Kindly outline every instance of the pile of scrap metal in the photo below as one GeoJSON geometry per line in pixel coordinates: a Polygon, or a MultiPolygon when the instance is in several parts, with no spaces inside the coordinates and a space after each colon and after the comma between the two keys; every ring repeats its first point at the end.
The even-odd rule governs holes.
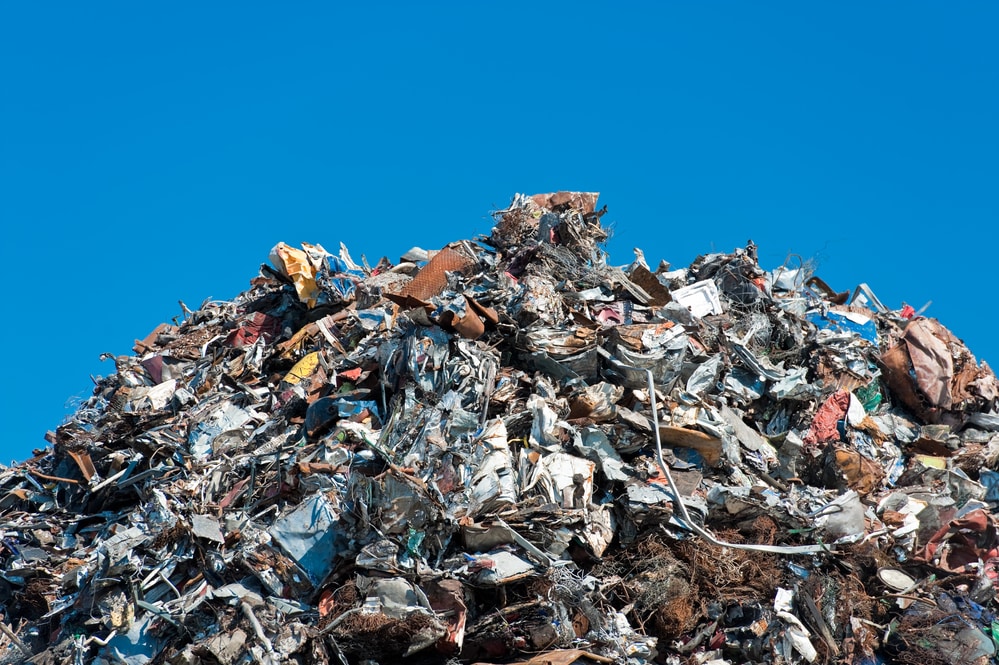
{"type": "Polygon", "coordinates": [[[135,343],[135,356],[113,357],[116,370],[29,461],[0,470],[2,661],[46,665],[77,663],[531,663],[996,663],[995,583],[999,575],[999,421],[996,376],[938,321],[885,307],[867,286],[836,294],[804,264],[761,270],[755,246],[698,257],[687,269],[648,266],[640,253],[628,267],[609,266],[595,193],[516,195],[488,236],[369,265],[316,245],[277,245],[248,290],[229,302],[207,302],[135,343]]]}

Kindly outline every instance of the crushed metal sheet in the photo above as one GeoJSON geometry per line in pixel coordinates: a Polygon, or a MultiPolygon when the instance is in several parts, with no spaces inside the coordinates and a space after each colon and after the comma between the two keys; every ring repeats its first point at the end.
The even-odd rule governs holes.
{"type": "Polygon", "coordinates": [[[837,293],[801,258],[764,271],[755,244],[699,256],[688,267],[650,266],[639,248],[628,266],[609,265],[596,192],[516,195],[487,235],[360,266],[344,245],[333,255],[318,244],[276,245],[247,290],[230,301],[209,300],[135,342],[135,356],[105,356],[115,369],[31,460],[0,470],[0,644],[5,662],[62,663],[393,663],[716,663],[994,663],[999,561],[999,383],[945,325],[906,306],[892,310],[865,284],[837,293]]]}

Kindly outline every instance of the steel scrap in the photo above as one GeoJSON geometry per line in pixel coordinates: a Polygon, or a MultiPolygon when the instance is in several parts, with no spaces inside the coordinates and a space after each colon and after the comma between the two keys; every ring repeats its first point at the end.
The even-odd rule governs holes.
{"type": "Polygon", "coordinates": [[[755,245],[698,257],[688,268],[651,267],[639,249],[631,265],[610,266],[596,193],[559,192],[513,198],[489,234],[371,265],[317,244],[276,245],[247,290],[230,301],[207,301],[136,341],[133,356],[105,356],[115,369],[29,460],[0,470],[0,651],[4,663],[66,664],[321,663],[776,663],[995,663],[999,637],[995,588],[999,575],[999,394],[995,374],[938,321],[882,304],[868,284],[837,293],[800,260],[763,270],[755,245]]]}

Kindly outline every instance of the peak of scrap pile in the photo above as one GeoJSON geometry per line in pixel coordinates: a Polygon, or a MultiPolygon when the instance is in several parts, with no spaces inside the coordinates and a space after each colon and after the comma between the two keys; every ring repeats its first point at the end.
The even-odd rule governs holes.
{"type": "Polygon", "coordinates": [[[0,651],[4,663],[251,664],[529,663],[541,664],[995,663],[998,634],[995,587],[999,572],[999,421],[996,377],[940,321],[882,303],[868,284],[837,292],[801,260],[763,269],[755,245],[699,256],[687,268],[647,264],[643,250],[625,267],[609,264],[597,193],[561,192],[513,198],[488,235],[405,253],[398,261],[356,262],[346,247],[277,244],[247,290],[230,301],[209,300],[136,342],[133,355],[109,357],[116,369],[30,459],[1,471],[0,651]]]}

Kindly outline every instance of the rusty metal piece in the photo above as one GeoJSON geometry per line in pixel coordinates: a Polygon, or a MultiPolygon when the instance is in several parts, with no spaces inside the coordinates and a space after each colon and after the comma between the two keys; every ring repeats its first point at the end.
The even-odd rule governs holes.
{"type": "Polygon", "coordinates": [[[699,431],[682,427],[670,426],[660,426],[659,433],[663,442],[671,445],[694,449],[702,456],[709,465],[715,466],[720,462],[722,451],[722,441],[718,438],[699,431]]]}
{"type": "Polygon", "coordinates": [[[426,301],[442,292],[447,284],[446,272],[462,271],[474,264],[474,260],[458,249],[451,247],[446,247],[435,254],[430,260],[402,290],[398,295],[405,299],[414,298],[419,301],[426,301]]]}
{"type": "Polygon", "coordinates": [[[84,452],[77,452],[70,450],[66,450],[67,453],[76,463],[84,477],[89,482],[96,474],[96,470],[88,453],[84,452]]]}
{"type": "Polygon", "coordinates": [[[540,194],[531,196],[532,201],[540,207],[553,210],[559,207],[565,207],[585,213],[590,213],[594,211],[599,196],[599,192],[580,192],[561,191],[552,193],[540,194]]]}

